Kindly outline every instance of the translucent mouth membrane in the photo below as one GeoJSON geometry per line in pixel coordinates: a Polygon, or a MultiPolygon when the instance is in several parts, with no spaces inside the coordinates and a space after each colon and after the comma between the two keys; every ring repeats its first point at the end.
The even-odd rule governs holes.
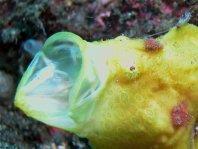
{"type": "Polygon", "coordinates": [[[69,39],[59,38],[54,38],[53,40],[46,42],[43,48],[34,58],[23,76],[21,81],[18,87],[16,97],[15,104],[20,108],[27,114],[40,120],[50,124],[54,125],[54,122],[51,122],[52,118],[62,115],[67,116],[68,112],[67,111],[73,106],[79,106],[88,100],[95,90],[97,90],[100,84],[100,81],[94,68],[90,62],[83,57],[83,53],[81,47],[75,42],[69,39]]]}
{"type": "Polygon", "coordinates": [[[56,42],[50,44],[41,52],[36,55],[26,72],[26,80],[23,85],[23,91],[25,92],[26,96],[37,96],[35,97],[41,96],[45,98],[45,96],[54,98],[54,100],[68,100],[70,91],[79,75],[82,64],[82,57],[81,52],[78,46],[75,44],[71,42],[60,41],[56,41],[56,42]]]}

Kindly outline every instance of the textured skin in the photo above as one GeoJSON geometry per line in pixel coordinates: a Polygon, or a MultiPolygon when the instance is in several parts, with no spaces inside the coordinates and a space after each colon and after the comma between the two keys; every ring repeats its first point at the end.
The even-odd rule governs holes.
{"type": "MultiPolygon", "coordinates": [[[[157,39],[155,43],[159,43],[158,49],[146,48],[146,44],[144,39],[131,39],[121,36],[111,40],[93,43],[104,56],[104,58],[100,59],[101,63],[107,66],[109,72],[107,76],[107,79],[102,88],[92,100],[92,102],[80,110],[71,110],[71,117],[77,121],[79,127],[69,130],[83,137],[87,137],[94,149],[198,149],[198,141],[196,135],[194,139],[194,125],[197,120],[198,114],[198,27],[188,24],[180,27],[171,29],[166,35],[157,39]],[[85,122],[78,117],[88,117],[85,122]],[[90,114],[89,106],[94,104],[90,114]],[[89,115],[85,112],[83,111],[89,111],[89,115]]],[[[100,73],[105,70],[101,69],[100,73]]],[[[28,116],[32,116],[30,112],[28,116]]]]}
{"type": "MultiPolygon", "coordinates": [[[[106,84],[104,91],[98,98],[97,107],[90,122],[92,124],[86,137],[88,137],[92,143],[95,149],[136,149],[154,149],[188,149],[193,148],[193,129],[198,114],[197,110],[198,98],[198,42],[198,28],[191,25],[187,25],[177,29],[175,28],[158,40],[163,46],[163,47],[160,51],[150,52],[143,49],[137,49],[134,44],[130,44],[130,40],[120,41],[120,45],[116,45],[117,50],[116,55],[113,56],[113,62],[109,67],[112,71],[111,76],[106,84]],[[184,102],[185,102],[190,117],[186,124],[176,127],[172,121],[171,112],[173,108],[184,102]],[[132,65],[135,65],[135,70],[130,72],[130,60],[132,65]],[[121,54],[124,58],[119,58],[121,54]],[[135,59],[135,63],[131,61],[135,59]]],[[[108,42],[108,44],[113,46],[116,39],[108,42]]],[[[111,63],[111,59],[107,60],[111,63]]]]}

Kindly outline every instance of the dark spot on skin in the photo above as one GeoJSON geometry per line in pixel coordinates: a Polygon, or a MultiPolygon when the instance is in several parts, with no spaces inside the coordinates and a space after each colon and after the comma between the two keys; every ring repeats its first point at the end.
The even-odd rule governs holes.
{"type": "Polygon", "coordinates": [[[135,66],[131,66],[130,68],[130,72],[131,71],[135,70],[135,66]]]}

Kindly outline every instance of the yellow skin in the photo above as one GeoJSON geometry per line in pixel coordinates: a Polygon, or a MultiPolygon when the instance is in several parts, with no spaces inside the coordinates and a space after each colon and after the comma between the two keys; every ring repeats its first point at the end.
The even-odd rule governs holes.
{"type": "MultiPolygon", "coordinates": [[[[64,110],[56,111],[58,108],[56,104],[50,104],[47,99],[48,95],[44,96],[46,100],[36,103],[32,103],[32,100],[36,100],[36,96],[32,96],[26,93],[31,93],[32,88],[24,85],[29,76],[27,71],[18,88],[15,102],[16,106],[20,108],[28,115],[46,123],[75,133],[80,136],[88,138],[93,149],[198,149],[198,141],[196,136],[194,136],[194,126],[197,120],[198,114],[198,27],[188,24],[177,28],[173,28],[165,35],[155,40],[163,46],[149,50],[145,43],[145,39],[131,39],[121,36],[111,40],[96,42],[87,42],[72,34],[68,36],[69,40],[74,41],[78,44],[82,52],[83,62],[81,71],[75,86],[68,101],[62,101],[67,103],[67,110],[63,112],[64,110]],[[89,76],[91,65],[93,67],[101,83],[100,87],[86,100],[81,99],[79,92],[82,85],[82,80],[89,76]],[[174,126],[174,117],[171,115],[174,108],[179,105],[184,105],[187,111],[187,117],[181,125],[174,126]],[[36,106],[39,104],[46,104],[42,106],[36,106]]],[[[44,48],[58,36],[57,34],[46,42],[44,48]]]]}

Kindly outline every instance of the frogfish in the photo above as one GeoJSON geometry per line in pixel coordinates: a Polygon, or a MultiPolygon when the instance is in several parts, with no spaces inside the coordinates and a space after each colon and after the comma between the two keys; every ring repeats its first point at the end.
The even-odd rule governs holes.
{"type": "Polygon", "coordinates": [[[56,33],[47,39],[41,50],[37,53],[23,75],[16,92],[14,103],[19,108],[28,116],[47,124],[77,134],[78,136],[88,138],[90,144],[93,149],[198,149],[198,27],[191,24],[184,24],[180,26],[172,28],[165,34],[157,38],[130,38],[123,36],[119,36],[113,39],[89,42],[70,32],[60,32],[56,33]]]}

